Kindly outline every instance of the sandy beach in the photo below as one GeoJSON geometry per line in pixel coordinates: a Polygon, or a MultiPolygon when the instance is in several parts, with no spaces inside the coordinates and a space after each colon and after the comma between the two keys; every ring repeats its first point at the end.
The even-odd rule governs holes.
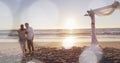
{"type": "MultiPolygon", "coordinates": [[[[72,52],[78,52],[75,54],[80,55],[82,47],[87,46],[88,46],[91,44],[86,42],[84,43],[80,43],[82,42],[78,43],[80,42],[75,43],[74,47],[76,48],[74,48],[67,50],[68,49],[63,49],[63,50],[61,49],[62,47],[61,42],[34,42],[35,48],[35,56],[32,58],[36,59],[37,57],[37,60],[43,61],[47,60],[44,58],[40,58],[45,56],[44,55],[45,53],[47,57],[47,55],[50,56],[53,54],[51,54],[49,55],[48,52],[55,52],[56,48],[60,49],[59,50],[56,54],[58,54],[58,52],[61,53],[59,52],[63,53],[60,51],[63,51],[65,53],[66,50],[71,52],[71,54],[73,54],[72,52]],[[44,52],[40,53],[40,50],[44,52]],[[76,51],[72,51],[71,50],[73,49],[76,51]]],[[[7,62],[12,63],[25,63],[26,61],[30,61],[30,57],[26,56],[27,59],[23,58],[22,52],[21,49],[20,44],[16,42],[17,43],[0,43],[0,63],[9,63],[7,62]]],[[[100,45],[103,49],[104,50],[105,48],[105,52],[108,48],[108,50],[111,49],[109,50],[114,50],[118,49],[118,52],[120,52],[120,45],[119,47],[120,43],[120,42],[101,42],[99,43],[100,45]]],[[[76,61],[73,63],[77,63],[76,61]]],[[[116,54],[118,54],[117,51],[116,54]]],[[[120,55],[120,54],[118,55],[119,57],[120,55]]],[[[59,59],[60,57],[61,57],[60,55],[59,59]]],[[[59,61],[61,60],[57,60],[59,61]]],[[[55,63],[54,61],[53,63],[55,63]]],[[[66,63],[68,63],[67,61],[66,63]]]]}

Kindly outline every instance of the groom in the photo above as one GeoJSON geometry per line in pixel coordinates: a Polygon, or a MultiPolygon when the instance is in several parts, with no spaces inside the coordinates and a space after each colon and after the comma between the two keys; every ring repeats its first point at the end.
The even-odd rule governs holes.
{"type": "Polygon", "coordinates": [[[33,45],[34,33],[32,27],[30,27],[28,23],[25,23],[26,29],[27,41],[27,43],[29,51],[30,54],[34,52],[34,45],[33,45]]]}

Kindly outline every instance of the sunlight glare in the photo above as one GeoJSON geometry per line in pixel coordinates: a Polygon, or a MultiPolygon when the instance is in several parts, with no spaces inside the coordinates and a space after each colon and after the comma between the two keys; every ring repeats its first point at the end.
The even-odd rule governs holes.
{"type": "Polygon", "coordinates": [[[75,42],[75,37],[71,36],[67,37],[63,40],[62,45],[65,49],[69,49],[73,47],[75,42]]]}

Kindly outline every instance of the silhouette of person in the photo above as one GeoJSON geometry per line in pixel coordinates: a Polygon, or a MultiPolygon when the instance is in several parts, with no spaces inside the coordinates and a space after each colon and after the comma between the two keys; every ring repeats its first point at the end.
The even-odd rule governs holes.
{"type": "Polygon", "coordinates": [[[30,27],[28,23],[25,23],[26,29],[27,41],[27,43],[29,51],[30,54],[34,52],[34,47],[33,42],[34,36],[34,32],[32,27],[30,27]]]}
{"type": "Polygon", "coordinates": [[[18,29],[18,34],[19,40],[23,54],[25,54],[26,50],[26,31],[23,24],[21,24],[20,27],[19,31],[18,29]]]}

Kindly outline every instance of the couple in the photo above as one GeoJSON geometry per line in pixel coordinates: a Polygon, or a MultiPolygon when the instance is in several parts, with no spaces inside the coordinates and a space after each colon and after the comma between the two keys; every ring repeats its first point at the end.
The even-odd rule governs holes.
{"type": "Polygon", "coordinates": [[[27,44],[29,51],[29,53],[33,53],[34,51],[34,47],[33,43],[34,35],[33,29],[30,27],[28,23],[25,23],[25,25],[26,29],[25,29],[23,24],[20,25],[20,29],[18,31],[19,42],[20,42],[23,54],[26,52],[26,41],[27,39],[27,44]]]}

